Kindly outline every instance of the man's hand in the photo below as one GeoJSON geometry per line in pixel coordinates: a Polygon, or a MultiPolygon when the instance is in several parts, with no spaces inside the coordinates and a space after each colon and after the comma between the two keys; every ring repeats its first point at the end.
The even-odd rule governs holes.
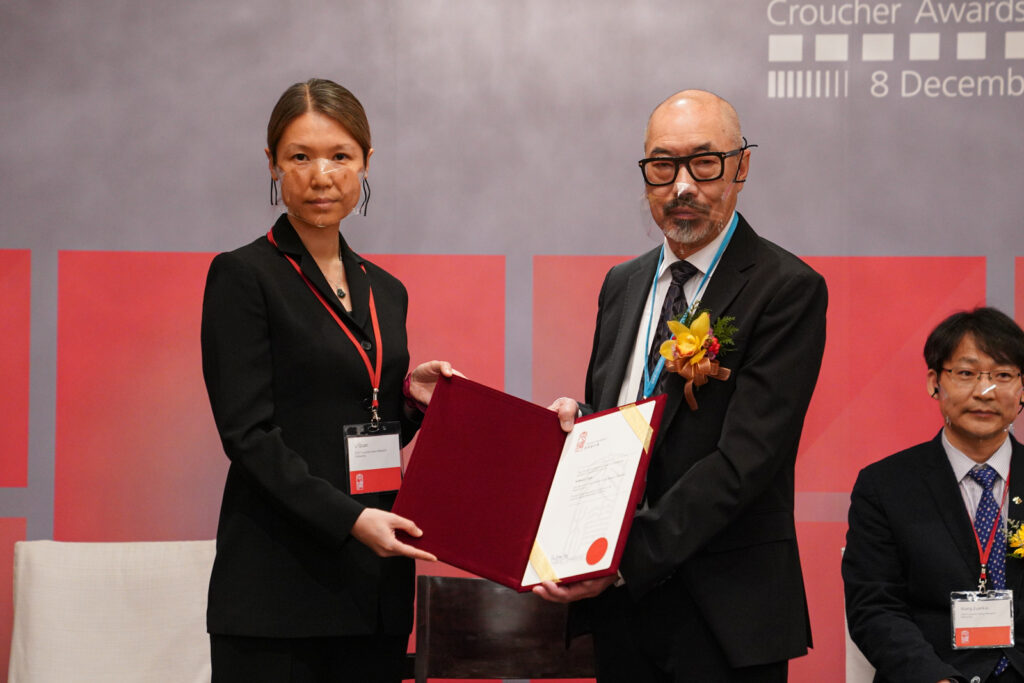
{"type": "Polygon", "coordinates": [[[547,580],[532,589],[535,594],[551,602],[568,603],[583,599],[597,596],[616,582],[618,576],[613,575],[606,577],[586,580],[563,586],[547,580]]]}
{"type": "Polygon", "coordinates": [[[554,411],[558,414],[562,429],[566,432],[571,432],[577,415],[579,411],[578,404],[573,398],[562,397],[555,400],[547,409],[554,411]]]}
{"type": "Polygon", "coordinates": [[[421,537],[423,532],[410,520],[389,512],[374,508],[365,508],[360,514],[352,528],[351,533],[356,539],[366,545],[376,554],[381,557],[402,556],[434,562],[438,559],[432,554],[399,541],[395,535],[395,530],[402,530],[414,537],[421,537]]]}

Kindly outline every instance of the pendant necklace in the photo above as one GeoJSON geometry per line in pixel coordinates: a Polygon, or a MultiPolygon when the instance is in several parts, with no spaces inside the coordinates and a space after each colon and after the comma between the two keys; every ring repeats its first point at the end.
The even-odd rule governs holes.
{"type": "MultiPolygon", "coordinates": [[[[339,285],[335,289],[336,296],[340,299],[344,299],[346,297],[346,293],[344,289],[339,285]]],[[[342,259],[340,254],[338,258],[340,268],[340,272],[343,276],[344,272],[344,268],[342,259]]]]}

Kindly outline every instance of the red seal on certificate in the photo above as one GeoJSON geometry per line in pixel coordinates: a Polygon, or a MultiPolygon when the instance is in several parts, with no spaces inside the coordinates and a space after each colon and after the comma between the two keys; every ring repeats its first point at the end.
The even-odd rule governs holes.
{"type": "Polygon", "coordinates": [[[590,546],[586,555],[586,562],[590,565],[594,565],[601,561],[608,549],[608,542],[607,538],[602,537],[595,540],[590,546]]]}

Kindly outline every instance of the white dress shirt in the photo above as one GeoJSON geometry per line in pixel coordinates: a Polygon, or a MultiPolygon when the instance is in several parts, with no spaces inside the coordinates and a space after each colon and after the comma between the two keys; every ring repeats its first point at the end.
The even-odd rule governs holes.
{"type": "MultiPolygon", "coordinates": [[[[970,471],[985,464],[995,469],[998,475],[993,487],[993,494],[998,505],[1002,500],[1004,486],[1009,477],[1012,450],[1009,438],[1004,439],[1003,443],[989,458],[985,463],[977,463],[951,444],[944,429],[942,433],[942,444],[959,486],[964,503],[973,524],[977,507],[983,492],[983,487],[969,475],[970,471]]],[[[1003,505],[1000,510],[1005,530],[1006,519],[1005,510],[1008,505],[1003,505]]]]}
{"type": "MultiPolygon", "coordinates": [[[[658,275],[658,282],[653,301],[649,289],[646,303],[636,335],[636,339],[618,399],[618,405],[624,405],[635,401],[643,381],[644,367],[650,346],[656,333],[657,326],[666,324],[658,318],[671,282],[670,265],[680,260],[673,253],[666,238],[663,247],[664,255],[658,275]],[[656,314],[651,318],[652,306],[656,314]]],[[[683,290],[689,306],[703,295],[703,291],[698,291],[703,276],[712,265],[712,261],[728,230],[723,229],[711,242],[685,259],[700,271],[684,284],[683,290]]],[[[704,287],[704,291],[714,274],[713,269],[704,287]]],[[[732,222],[732,215],[726,227],[732,222]]]]}

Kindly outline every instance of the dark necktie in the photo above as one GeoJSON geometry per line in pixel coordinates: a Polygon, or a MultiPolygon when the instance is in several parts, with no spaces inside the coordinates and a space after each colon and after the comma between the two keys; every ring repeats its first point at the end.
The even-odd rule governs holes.
{"type": "MultiPolygon", "coordinates": [[[[989,537],[995,524],[997,526],[987,565],[988,585],[989,589],[1002,589],[1006,588],[1005,575],[1005,540],[1002,525],[997,523],[1000,513],[1000,507],[993,494],[993,488],[998,474],[991,466],[986,465],[970,470],[969,475],[984,489],[976,511],[974,523],[975,530],[983,546],[989,537]]],[[[1007,668],[1008,659],[1002,655],[994,670],[994,675],[999,675],[1007,668]]]]}
{"type": "MultiPolygon", "coordinates": [[[[657,327],[647,359],[647,367],[649,372],[653,374],[660,358],[660,346],[673,335],[665,322],[671,319],[678,320],[686,310],[687,303],[683,288],[686,282],[699,271],[696,267],[686,261],[677,261],[669,266],[671,281],[662,307],[660,316],[652,323],[657,327]]],[[[663,393],[668,373],[663,371],[652,394],[663,393]]],[[[644,382],[642,377],[637,399],[643,399],[644,382]]]]}

